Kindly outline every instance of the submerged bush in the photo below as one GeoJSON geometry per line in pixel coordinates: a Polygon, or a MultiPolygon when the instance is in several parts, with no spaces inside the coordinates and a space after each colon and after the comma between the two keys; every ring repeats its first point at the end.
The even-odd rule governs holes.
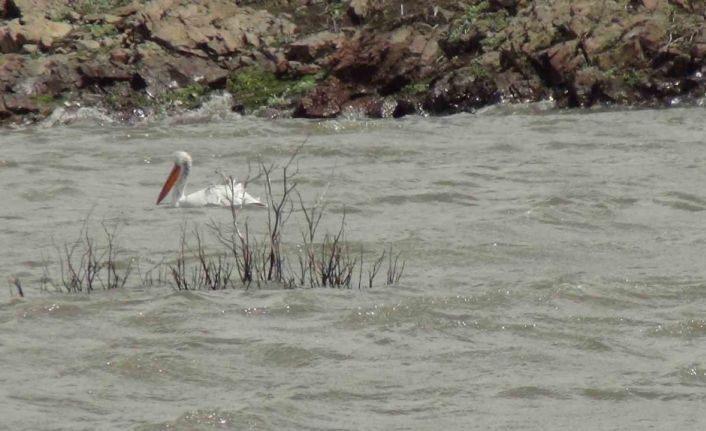
{"type": "Polygon", "coordinates": [[[100,243],[88,232],[88,222],[91,218],[87,217],[84,222],[77,238],[73,243],[66,243],[61,247],[56,246],[59,262],[59,269],[61,276],[61,285],[66,292],[71,293],[84,292],[88,293],[99,288],[107,290],[124,287],[132,271],[132,260],[128,258],[123,260],[124,251],[117,245],[116,238],[120,226],[117,222],[110,224],[103,220],[101,224],[104,235],[104,242],[100,243]]]}
{"type": "MultiPolygon", "coordinates": [[[[181,233],[173,258],[166,258],[143,272],[139,258],[129,255],[116,243],[120,224],[103,222],[100,241],[89,232],[89,217],[85,220],[75,241],[56,247],[60,277],[57,290],[73,293],[124,287],[129,279],[144,287],[167,284],[178,290],[214,290],[275,284],[287,288],[304,287],[371,288],[384,265],[387,261],[385,284],[390,285],[398,283],[404,271],[404,262],[400,262],[400,253],[396,253],[389,247],[370,256],[362,247],[354,249],[347,240],[345,207],[337,232],[319,233],[319,226],[327,211],[323,192],[311,203],[305,202],[297,188],[298,168],[294,162],[299,152],[298,148],[283,166],[259,164],[258,172],[242,181],[245,189],[250,182],[261,180],[264,185],[267,206],[264,233],[253,235],[247,220],[241,219],[241,206],[231,204],[229,221],[224,223],[210,222],[205,227],[196,225],[190,230],[186,224],[182,226],[181,233]],[[298,217],[302,227],[299,244],[287,244],[283,242],[284,233],[293,217],[298,217]]],[[[223,177],[224,183],[232,187],[235,183],[232,177],[223,177]]],[[[44,284],[48,279],[48,264],[45,264],[44,284]]],[[[19,279],[16,285],[20,292],[19,279]]]]}

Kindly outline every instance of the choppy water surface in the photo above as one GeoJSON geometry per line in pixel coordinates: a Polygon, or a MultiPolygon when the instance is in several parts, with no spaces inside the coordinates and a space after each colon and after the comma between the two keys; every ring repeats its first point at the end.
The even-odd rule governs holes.
{"type": "MultiPolygon", "coordinates": [[[[706,111],[696,108],[655,111],[576,113],[491,112],[432,119],[318,122],[238,118],[207,124],[161,124],[133,127],[89,124],[1,132],[0,141],[0,274],[22,278],[27,298],[18,299],[8,286],[0,303],[0,429],[205,429],[703,429],[706,392],[706,111]],[[177,292],[166,286],[71,295],[39,291],[43,259],[55,259],[53,246],[74,238],[89,211],[93,220],[123,220],[119,243],[144,263],[174,256],[181,223],[228,216],[218,209],[176,210],[153,205],[176,149],[188,150],[194,158],[191,190],[217,180],[216,169],[242,176],[249,161],[279,162],[309,136],[300,156],[300,190],[310,198],[329,185],[327,199],[335,227],[343,205],[348,206],[348,238],[370,250],[390,245],[403,252],[408,265],[400,286],[353,290],[267,288],[210,292],[177,292]]],[[[249,212],[253,226],[265,213],[249,212]]],[[[261,182],[249,190],[262,194],[261,182]]]]}

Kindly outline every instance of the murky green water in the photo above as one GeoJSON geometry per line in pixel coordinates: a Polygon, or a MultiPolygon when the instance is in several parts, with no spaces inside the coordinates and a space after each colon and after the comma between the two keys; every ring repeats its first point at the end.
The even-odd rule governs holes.
{"type": "MultiPolygon", "coordinates": [[[[541,113],[493,110],[478,115],[377,121],[345,120],[324,122],[235,118],[205,124],[186,118],[142,126],[80,124],[4,132],[0,136],[0,275],[21,277],[27,298],[18,299],[9,285],[0,301],[0,428],[9,430],[106,429],[307,429],[701,429],[706,421],[706,311],[706,110],[695,108],[654,111],[541,113]],[[325,188],[332,219],[325,228],[335,228],[345,204],[349,239],[371,250],[391,246],[404,252],[406,272],[399,286],[358,290],[266,288],[212,292],[175,292],[167,286],[70,295],[39,291],[43,260],[55,260],[54,246],[75,238],[83,219],[123,221],[118,243],[145,266],[175,255],[181,224],[226,219],[226,212],[215,209],[177,210],[153,205],[176,149],[188,150],[194,158],[191,191],[217,180],[216,169],[243,177],[249,161],[281,162],[306,139],[299,161],[300,191],[309,199],[325,188]]],[[[254,227],[265,213],[254,211],[247,214],[254,227]]],[[[262,183],[248,189],[261,195],[262,183]]]]}

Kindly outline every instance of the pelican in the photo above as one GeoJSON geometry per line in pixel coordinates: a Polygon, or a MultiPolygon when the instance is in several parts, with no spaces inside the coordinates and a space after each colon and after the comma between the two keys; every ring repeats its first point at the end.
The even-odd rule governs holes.
{"type": "Polygon", "coordinates": [[[232,205],[237,207],[250,206],[266,207],[266,205],[246,192],[242,183],[236,183],[233,179],[226,180],[226,184],[213,185],[185,196],[185,188],[192,164],[192,157],[184,151],[176,151],[174,165],[158,196],[157,206],[173,188],[172,198],[174,207],[196,207],[213,206],[228,207],[232,205]]]}

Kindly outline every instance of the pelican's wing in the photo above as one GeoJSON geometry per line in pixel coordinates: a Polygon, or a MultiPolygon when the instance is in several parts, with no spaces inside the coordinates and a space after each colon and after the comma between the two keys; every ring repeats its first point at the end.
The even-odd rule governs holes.
{"type": "Polygon", "coordinates": [[[229,206],[230,202],[227,198],[228,195],[226,191],[227,187],[223,185],[213,185],[189,194],[180,201],[180,206],[185,207],[225,206],[229,206]]]}
{"type": "Polygon", "coordinates": [[[237,207],[250,205],[261,206],[267,206],[244,191],[242,183],[236,183],[231,187],[228,185],[212,185],[206,188],[190,194],[184,198],[180,205],[191,207],[215,206],[226,207],[230,207],[231,204],[237,207]]]}
{"type": "MultiPolygon", "coordinates": [[[[236,206],[255,206],[266,207],[267,205],[261,202],[259,199],[252,196],[246,192],[244,187],[242,183],[236,183],[233,181],[232,191],[229,186],[224,186],[226,189],[227,198],[234,195],[233,201],[236,206]],[[231,190],[233,194],[231,196],[231,190]]],[[[230,206],[230,200],[226,198],[227,202],[226,206],[230,206]]]]}
{"type": "Polygon", "coordinates": [[[228,205],[226,197],[226,193],[225,186],[221,185],[212,185],[204,189],[205,202],[207,206],[224,206],[228,205]]]}

